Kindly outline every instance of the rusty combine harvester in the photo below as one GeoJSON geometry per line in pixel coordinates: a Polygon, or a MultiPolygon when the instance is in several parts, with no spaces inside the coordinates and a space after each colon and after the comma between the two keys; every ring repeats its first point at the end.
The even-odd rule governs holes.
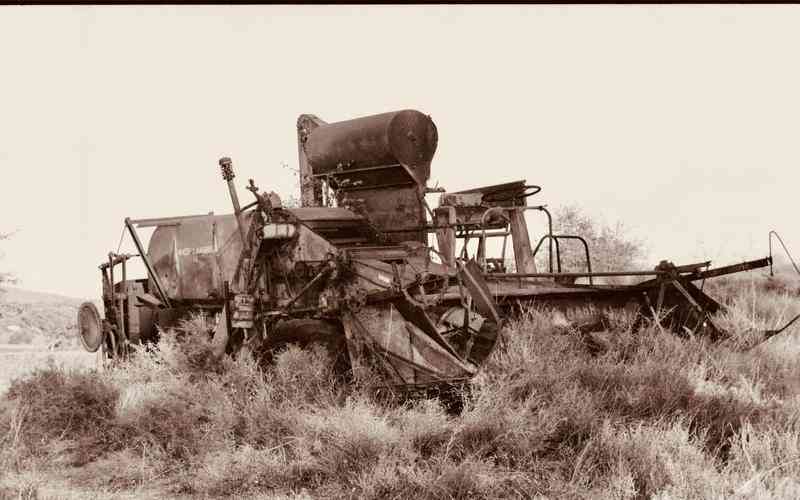
{"type": "Polygon", "coordinates": [[[276,194],[261,192],[251,179],[247,188],[256,199],[240,207],[232,163],[227,157],[218,161],[235,210],[230,214],[124,220],[139,254],[111,254],[100,267],[103,289],[104,319],[92,302],[81,306],[78,317],[80,337],[87,350],[122,359],[129,345],[156,341],[160,334],[194,311],[203,310],[217,319],[212,341],[217,357],[245,347],[266,356],[289,343],[321,343],[346,356],[354,370],[366,361],[381,368],[386,385],[407,387],[468,381],[492,352],[505,317],[521,303],[532,302],[560,306],[637,307],[647,318],[662,310],[672,310],[664,324],[679,332],[721,336],[710,317],[722,307],[693,283],[699,280],[767,266],[771,257],[710,270],[709,262],[680,266],[664,262],[649,271],[592,272],[590,249],[581,236],[553,234],[551,217],[545,206],[528,204],[541,188],[519,181],[451,193],[428,187],[431,163],[437,146],[437,130],[431,118],[417,111],[405,110],[329,124],[312,115],[301,115],[297,122],[301,208],[285,208],[276,194]],[[570,239],[584,245],[586,272],[561,272],[561,244],[570,239]],[[532,246],[524,214],[532,209],[547,217],[549,230],[532,246]],[[514,255],[514,273],[506,269],[505,255],[488,257],[487,240],[502,237],[504,254],[509,237],[514,255]],[[149,275],[143,279],[128,279],[126,261],[141,257],[149,275]],[[597,285],[597,277],[639,278],[639,283],[628,285],[597,285]],[[135,228],[155,227],[147,248],[141,241],[135,228]],[[440,192],[439,206],[431,209],[425,201],[426,193],[440,192]],[[546,251],[547,272],[537,271],[535,256],[546,251]],[[468,242],[477,242],[476,250],[470,253],[468,242]]]}

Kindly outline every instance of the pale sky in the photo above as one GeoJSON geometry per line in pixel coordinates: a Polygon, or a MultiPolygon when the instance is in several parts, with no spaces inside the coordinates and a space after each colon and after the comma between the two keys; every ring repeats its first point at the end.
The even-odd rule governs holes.
{"type": "MultiPolygon", "coordinates": [[[[606,223],[624,222],[632,235],[645,239],[653,265],[664,257],[679,263],[709,258],[720,265],[767,255],[767,230],[778,229],[791,249],[800,252],[800,228],[797,218],[800,153],[800,6],[694,6],[297,6],[0,7],[0,232],[20,230],[11,241],[1,243],[0,270],[15,271],[25,288],[93,298],[100,296],[97,266],[118,244],[123,218],[230,212],[230,202],[216,162],[220,156],[232,156],[242,197],[250,201],[243,184],[252,176],[259,187],[288,195],[295,191],[295,179],[281,164],[297,165],[295,121],[300,113],[312,113],[329,122],[410,107],[431,115],[439,130],[439,144],[430,181],[454,190],[521,179],[544,187],[533,200],[554,207],[572,202],[606,223]]],[[[133,250],[128,236],[121,250],[133,250]]]]}

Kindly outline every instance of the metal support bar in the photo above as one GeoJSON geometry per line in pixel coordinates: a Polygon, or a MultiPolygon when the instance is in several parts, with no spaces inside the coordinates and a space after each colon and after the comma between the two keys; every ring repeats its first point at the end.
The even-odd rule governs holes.
{"type": "MultiPolygon", "coordinates": [[[[559,239],[575,239],[581,241],[583,244],[585,252],[587,272],[592,274],[590,255],[587,243],[583,237],[572,235],[556,235],[544,234],[539,241],[533,252],[534,257],[536,255],[545,239],[551,240],[555,242],[556,252],[556,262],[557,266],[556,268],[558,273],[562,272],[561,256],[559,239]]],[[[589,276],[591,285],[592,284],[591,277],[589,276]]],[[[554,272],[551,269],[550,272],[554,272]]]]}
{"type": "Polygon", "coordinates": [[[127,332],[125,326],[125,300],[126,290],[125,290],[127,278],[126,263],[127,259],[121,259],[122,275],[122,280],[120,284],[121,292],[118,298],[118,312],[117,316],[121,343],[121,348],[124,348],[123,352],[127,352],[128,340],[127,332]]]}
{"type": "Polygon", "coordinates": [[[103,270],[109,267],[126,261],[130,258],[135,257],[140,255],[138,254],[118,254],[111,252],[109,254],[109,262],[105,262],[99,265],[99,269],[103,270]]]}
{"type": "Polygon", "coordinates": [[[668,274],[662,271],[620,271],[618,272],[603,272],[583,273],[579,272],[575,273],[571,272],[567,273],[491,273],[484,276],[492,278],[546,278],[567,277],[574,278],[591,276],[596,277],[629,276],[660,276],[668,274]]]}
{"type": "MultiPolygon", "coordinates": [[[[583,273],[579,272],[561,273],[492,273],[485,275],[490,278],[536,278],[577,277],[613,277],[636,276],[669,276],[672,272],[666,271],[652,270],[654,271],[624,271],[583,273]]],[[[681,279],[693,281],[746,271],[769,266],[771,259],[768,257],[763,259],[754,260],[701,272],[696,272],[689,274],[681,275],[681,279]]]]}
{"type": "Polygon", "coordinates": [[[239,203],[238,196],[233,180],[235,177],[233,170],[232,161],[230,158],[224,157],[219,160],[219,164],[221,168],[223,178],[226,182],[228,187],[237,223],[238,230],[244,247],[247,243],[243,220],[241,215],[242,211],[239,203]]]}
{"type": "Polygon", "coordinates": [[[588,244],[584,238],[580,236],[576,235],[556,235],[552,237],[555,238],[557,251],[558,265],[558,271],[561,272],[561,258],[560,249],[558,245],[558,239],[569,239],[576,240],[580,241],[583,245],[585,253],[586,261],[587,272],[590,273],[589,278],[589,285],[593,284],[591,275],[592,271],[590,253],[589,249],[588,244]]]}
{"type": "Polygon", "coordinates": [[[144,263],[149,275],[153,281],[155,285],[160,298],[167,308],[171,307],[170,301],[165,291],[164,287],[155,271],[155,270],[147,255],[130,218],[125,218],[125,224],[129,231],[134,241],[134,243],[144,263]]]}
{"type": "Polygon", "coordinates": [[[537,271],[531,246],[527,225],[524,218],[524,212],[521,206],[513,209],[509,209],[508,213],[510,220],[509,224],[512,234],[512,243],[516,267],[517,271],[528,273],[537,271]]]}
{"type": "Polygon", "coordinates": [[[702,313],[703,309],[695,300],[689,293],[681,284],[678,280],[672,280],[671,283],[687,300],[693,307],[697,311],[702,313]]]}
{"type": "Polygon", "coordinates": [[[691,280],[705,279],[756,269],[771,266],[772,260],[771,256],[766,258],[750,261],[700,272],[695,272],[686,277],[691,280]]]}
{"type": "Polygon", "coordinates": [[[179,216],[142,219],[131,219],[131,223],[136,225],[138,227],[149,227],[158,226],[179,225],[182,221],[186,221],[210,217],[214,216],[214,212],[209,212],[211,213],[199,215],[179,216]]]}
{"type": "Polygon", "coordinates": [[[309,290],[318,282],[324,277],[328,275],[333,270],[331,267],[327,267],[321,271],[300,290],[284,307],[285,310],[289,310],[293,304],[309,290]]]}

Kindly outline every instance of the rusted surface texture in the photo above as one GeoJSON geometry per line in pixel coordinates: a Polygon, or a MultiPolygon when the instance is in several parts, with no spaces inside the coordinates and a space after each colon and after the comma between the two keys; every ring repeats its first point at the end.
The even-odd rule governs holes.
{"type": "Polygon", "coordinates": [[[426,224],[426,215],[421,196],[416,186],[391,189],[370,189],[340,192],[340,204],[365,217],[373,224],[378,231],[387,231],[384,236],[386,243],[393,244],[409,241],[427,242],[426,233],[423,228],[426,224]]]}
{"type": "Polygon", "coordinates": [[[326,123],[314,115],[304,114],[297,119],[298,165],[298,172],[300,184],[301,206],[308,207],[322,206],[323,202],[323,193],[321,180],[315,177],[305,152],[305,144],[311,131],[326,123]]]}
{"type": "Polygon", "coordinates": [[[418,111],[410,110],[402,110],[318,126],[308,134],[303,146],[305,153],[315,175],[322,175],[339,170],[348,170],[395,165],[399,164],[409,168],[418,183],[424,185],[429,175],[430,164],[436,149],[438,138],[436,127],[431,119],[418,111]]]}
{"type": "Polygon", "coordinates": [[[394,383],[407,384],[430,382],[442,379],[461,378],[468,377],[475,373],[476,367],[464,362],[432,339],[417,324],[408,320],[392,303],[381,306],[368,307],[344,317],[346,328],[350,329],[360,341],[366,343],[369,348],[376,352],[387,375],[394,383]]]}
{"type": "Polygon", "coordinates": [[[448,200],[456,199],[460,196],[464,200],[471,196],[480,195],[480,204],[490,207],[497,206],[507,207],[522,206],[526,206],[526,201],[528,197],[539,192],[540,188],[537,186],[532,186],[526,185],[526,180],[520,180],[512,182],[480,187],[443,195],[441,204],[447,204],[448,200]]]}
{"type": "MultiPolygon", "coordinates": [[[[169,297],[180,300],[205,299],[222,296],[222,282],[232,279],[242,251],[242,244],[235,215],[225,215],[201,217],[184,220],[178,223],[156,227],[150,240],[147,253],[154,265],[155,270],[165,287],[169,297]]],[[[242,218],[247,229],[251,219],[251,213],[245,213],[242,218]]]]}

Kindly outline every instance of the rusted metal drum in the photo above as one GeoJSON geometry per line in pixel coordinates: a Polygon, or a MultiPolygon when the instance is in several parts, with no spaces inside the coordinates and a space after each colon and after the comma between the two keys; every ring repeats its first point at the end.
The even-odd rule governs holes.
{"type": "Polygon", "coordinates": [[[402,110],[323,125],[311,131],[303,147],[309,162],[315,175],[326,174],[339,169],[344,171],[363,168],[401,164],[411,169],[419,181],[427,180],[431,161],[436,150],[438,138],[437,129],[430,117],[416,110],[402,110]]]}

